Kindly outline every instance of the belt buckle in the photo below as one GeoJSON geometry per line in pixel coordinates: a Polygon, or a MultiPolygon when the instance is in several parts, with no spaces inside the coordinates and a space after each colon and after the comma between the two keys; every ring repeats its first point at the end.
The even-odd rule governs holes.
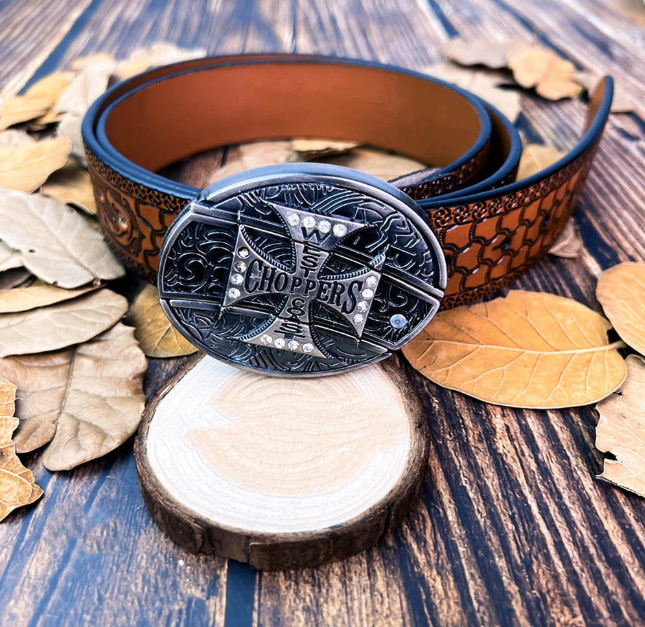
{"type": "Polygon", "coordinates": [[[207,188],[185,207],[167,232],[161,249],[158,282],[161,305],[173,325],[192,343],[207,354],[231,364],[273,375],[318,376],[346,371],[384,359],[419,333],[438,310],[446,283],[446,265],[440,244],[414,201],[391,184],[349,168],[315,163],[297,163],[260,168],[229,177],[207,188]]]}

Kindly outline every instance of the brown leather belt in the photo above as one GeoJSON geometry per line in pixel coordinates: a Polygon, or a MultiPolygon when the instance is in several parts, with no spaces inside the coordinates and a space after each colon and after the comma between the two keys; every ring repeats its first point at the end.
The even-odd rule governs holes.
{"type": "MultiPolygon", "coordinates": [[[[447,280],[442,308],[463,304],[494,292],[517,278],[551,248],[574,208],[608,116],[613,90],[611,79],[605,77],[590,99],[585,128],[579,144],[555,165],[525,180],[514,182],[521,152],[521,141],[512,124],[493,107],[465,91],[425,75],[398,68],[359,61],[294,55],[252,55],[201,59],[156,69],[115,86],[91,106],[83,124],[83,136],[101,224],[110,245],[128,266],[152,282],[156,279],[163,239],[173,220],[201,191],[154,174],[167,165],[206,149],[258,140],[311,137],[351,140],[397,152],[432,166],[390,182],[392,195],[420,211],[434,232],[445,257],[447,280]]],[[[298,183],[297,171],[290,166],[289,184],[298,183]]],[[[303,182],[318,180],[303,171],[303,182]]],[[[229,285],[231,295],[238,289],[229,285]]]]}

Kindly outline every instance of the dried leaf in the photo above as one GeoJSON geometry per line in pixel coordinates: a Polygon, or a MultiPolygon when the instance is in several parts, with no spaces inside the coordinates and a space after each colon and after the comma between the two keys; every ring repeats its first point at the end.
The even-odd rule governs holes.
{"type": "Polygon", "coordinates": [[[645,263],[639,262],[625,262],[612,267],[604,271],[599,278],[596,291],[596,297],[602,306],[605,313],[620,336],[627,344],[640,353],[645,355],[645,263]]]}
{"type": "Polygon", "coordinates": [[[97,286],[90,286],[73,290],[69,290],[58,288],[38,281],[30,286],[8,290],[0,291],[0,314],[20,312],[47,306],[75,298],[93,290],[97,289],[97,286]]]}
{"type": "Polygon", "coordinates": [[[66,71],[62,72],[57,72],[44,77],[35,83],[26,91],[25,95],[33,97],[44,97],[49,99],[52,103],[50,110],[35,120],[39,124],[44,125],[56,122],[60,120],[60,114],[56,113],[54,109],[63,93],[68,88],[75,76],[75,72],[66,71]]]}
{"type": "MultiPolygon", "coordinates": [[[[118,447],[137,430],[145,404],[145,397],[143,393],[143,376],[147,367],[147,362],[133,335],[133,328],[120,324],[109,331],[70,352],[69,365],[66,372],[60,372],[57,378],[52,374],[50,379],[43,377],[38,389],[42,391],[45,383],[51,386],[62,401],[55,412],[55,435],[42,456],[45,467],[51,471],[68,470],[88,461],[102,456],[118,447]]],[[[29,429],[29,420],[20,430],[29,429]]],[[[17,386],[22,394],[20,380],[17,386]]]]}
{"type": "Polygon", "coordinates": [[[613,454],[617,460],[605,459],[603,473],[597,477],[645,497],[645,361],[639,356],[631,355],[626,358],[627,368],[627,377],[619,393],[613,394],[598,404],[597,409],[601,415],[596,430],[596,446],[600,451],[613,454]]]}
{"type": "Polygon", "coordinates": [[[549,254],[559,257],[572,259],[580,257],[581,252],[583,247],[583,243],[578,231],[572,219],[569,219],[560,235],[549,251],[549,254]]]}
{"type": "Polygon", "coordinates": [[[545,293],[511,291],[506,297],[440,312],[417,337],[402,350],[414,368],[436,383],[491,403],[515,407],[540,408],[570,407],[594,403],[608,395],[620,386],[626,375],[626,366],[617,349],[623,346],[621,342],[610,344],[606,334],[611,325],[598,314],[581,304],[569,299],[545,293]]]}
{"type": "Polygon", "coordinates": [[[69,69],[73,71],[82,71],[92,66],[98,65],[109,64],[116,66],[116,59],[110,53],[104,52],[100,52],[98,53],[94,53],[86,56],[78,57],[71,62],[69,69]]]}
{"type": "Polygon", "coordinates": [[[85,169],[75,164],[69,165],[52,174],[42,187],[41,193],[46,196],[58,199],[62,202],[76,206],[93,215],[97,214],[97,209],[89,174],[85,169]]]}
{"type": "MultiPolygon", "coordinates": [[[[623,89],[618,85],[614,84],[614,90],[611,108],[611,112],[616,113],[631,113],[635,111],[636,105],[629,93],[623,89]]],[[[584,87],[588,94],[592,94],[602,78],[600,75],[589,72],[578,72],[573,76],[577,82],[584,87]]]]}
{"type": "Polygon", "coordinates": [[[581,87],[575,80],[576,69],[573,63],[559,57],[551,50],[532,45],[512,52],[508,58],[508,66],[512,71],[515,79],[522,87],[529,88],[535,87],[537,93],[544,98],[551,100],[558,100],[564,98],[573,98],[579,96],[581,92],[581,87]]]}
{"type": "Polygon", "coordinates": [[[521,112],[521,95],[516,91],[500,88],[504,84],[504,79],[496,74],[483,71],[475,71],[457,66],[449,63],[442,63],[426,69],[426,73],[442,80],[452,83],[477,95],[497,108],[511,121],[515,122],[521,112]]]}
{"type": "Polygon", "coordinates": [[[87,284],[95,279],[110,280],[123,276],[125,271],[108,247],[101,234],[96,232],[80,214],[59,201],[36,194],[29,195],[19,192],[0,190],[0,238],[13,249],[21,253],[24,266],[37,276],[48,283],[71,289],[87,284]]]}
{"type": "Polygon", "coordinates": [[[72,148],[70,140],[66,138],[57,138],[29,144],[0,149],[0,187],[28,192],[33,192],[45,182],[51,173],[63,167],[67,160],[72,148]]]}
{"type": "Polygon", "coordinates": [[[162,358],[183,356],[195,353],[197,349],[174,328],[162,310],[159,300],[157,288],[151,284],[147,284],[135,300],[130,313],[130,322],[135,328],[135,336],[145,354],[150,357],[162,358]]]}
{"type": "Polygon", "coordinates": [[[293,152],[290,141],[264,141],[244,144],[229,149],[225,165],[215,171],[211,177],[209,184],[234,174],[254,168],[285,163],[292,160],[293,152]]]}
{"type": "Polygon", "coordinates": [[[524,146],[518,169],[517,180],[522,180],[540,172],[551,165],[567,154],[565,152],[561,152],[550,146],[530,143],[524,146]]]}
{"type": "Polygon", "coordinates": [[[15,129],[0,131],[0,149],[18,146],[31,145],[35,144],[36,140],[24,131],[15,129]]]}
{"type": "Polygon", "coordinates": [[[33,97],[27,96],[16,96],[5,99],[0,106],[0,131],[16,124],[34,119],[46,113],[52,105],[52,101],[48,98],[37,96],[33,97]]]}
{"type": "Polygon", "coordinates": [[[158,42],[147,48],[140,48],[131,53],[128,59],[120,63],[116,69],[115,74],[120,81],[141,73],[151,68],[193,59],[205,57],[208,52],[204,49],[200,48],[194,49],[184,49],[170,43],[164,42],[158,42]]]}
{"type": "Polygon", "coordinates": [[[22,267],[22,256],[4,243],[5,242],[0,241],[0,272],[14,268],[22,267]]]}
{"type": "Polygon", "coordinates": [[[500,42],[494,42],[484,38],[479,38],[468,40],[464,38],[456,37],[444,43],[444,52],[450,60],[465,66],[483,65],[493,69],[507,68],[508,56],[515,51],[530,45],[526,39],[520,38],[507,39],[500,42]]]}
{"type": "Polygon", "coordinates": [[[124,297],[109,290],[104,289],[97,292],[85,295],[72,300],[28,311],[0,315],[0,357],[45,352],[59,349],[89,340],[113,326],[121,319],[127,310],[127,301],[124,297]]]}
{"type": "Polygon", "coordinates": [[[318,139],[300,138],[291,140],[291,149],[294,153],[293,160],[314,160],[346,153],[359,145],[355,142],[334,140],[328,139],[318,139]]]}
{"type": "Polygon", "coordinates": [[[351,150],[347,153],[326,159],[326,162],[355,169],[385,180],[392,180],[401,176],[426,168],[426,164],[398,155],[372,148],[362,147],[351,150]]]}
{"type": "Polygon", "coordinates": [[[33,277],[29,271],[21,267],[17,267],[0,272],[0,291],[8,290],[28,285],[33,279],[33,277]]]}
{"type": "Polygon", "coordinates": [[[15,509],[35,502],[43,494],[42,490],[35,482],[32,472],[22,465],[16,454],[15,446],[12,440],[12,435],[19,424],[19,420],[14,417],[15,405],[16,387],[12,382],[0,378],[0,521],[15,509]]]}

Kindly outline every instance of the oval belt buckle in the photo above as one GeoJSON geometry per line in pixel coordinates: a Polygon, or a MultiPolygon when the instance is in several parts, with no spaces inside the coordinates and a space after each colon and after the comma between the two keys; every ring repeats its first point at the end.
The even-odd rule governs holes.
{"type": "Polygon", "coordinates": [[[161,250],[158,282],[161,305],[174,326],[201,351],[233,365],[275,375],[318,376],[345,371],[382,360],[413,338],[437,312],[446,284],[446,266],[441,247],[415,202],[394,186],[349,168],[313,163],[300,163],[258,168],[227,178],[207,188],[186,206],[167,233],[161,250]]]}

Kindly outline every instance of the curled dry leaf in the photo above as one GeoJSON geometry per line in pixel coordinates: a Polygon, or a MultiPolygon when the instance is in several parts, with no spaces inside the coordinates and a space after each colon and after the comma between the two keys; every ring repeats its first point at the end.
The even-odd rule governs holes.
{"type": "Polygon", "coordinates": [[[645,362],[640,356],[630,355],[627,359],[627,377],[618,394],[613,394],[597,405],[600,418],[596,430],[596,446],[600,451],[613,454],[616,460],[605,459],[603,473],[597,477],[645,497],[645,362]]]}
{"type": "Polygon", "coordinates": [[[49,178],[42,187],[41,193],[46,196],[58,199],[62,202],[76,206],[93,215],[97,214],[96,204],[90,179],[89,173],[83,168],[76,164],[69,164],[53,174],[49,178]]]}
{"type": "Polygon", "coordinates": [[[425,70],[425,72],[435,77],[452,83],[477,95],[497,108],[512,122],[516,121],[521,111],[521,95],[516,91],[500,88],[505,84],[503,78],[494,73],[482,71],[475,71],[457,66],[449,63],[441,63],[425,70]]]}
{"type": "Polygon", "coordinates": [[[517,180],[521,180],[533,175],[545,169],[567,154],[557,150],[551,146],[529,143],[523,149],[518,169],[517,180]]]}
{"type": "Polygon", "coordinates": [[[291,160],[314,160],[346,153],[359,145],[355,142],[326,139],[299,138],[291,140],[291,149],[294,154],[291,160]]]}
{"type": "Polygon", "coordinates": [[[58,303],[73,299],[97,288],[96,286],[90,286],[73,290],[68,290],[59,288],[37,281],[29,286],[8,290],[0,291],[0,314],[21,312],[58,303]]]}
{"type": "Polygon", "coordinates": [[[127,311],[127,300],[122,296],[106,289],[84,295],[72,300],[32,310],[0,315],[0,357],[52,351],[89,340],[116,324],[127,311]]]}
{"type": "Polygon", "coordinates": [[[512,290],[506,297],[440,312],[428,325],[423,332],[402,350],[414,368],[436,383],[491,403],[508,406],[544,409],[585,405],[596,402],[610,394],[620,386],[626,375],[626,365],[617,350],[624,345],[620,342],[610,344],[607,335],[610,324],[594,311],[572,300],[549,294],[512,290]]]}
{"type": "Polygon", "coordinates": [[[33,192],[45,182],[51,173],[63,167],[72,149],[71,141],[66,138],[56,138],[34,143],[0,149],[0,187],[28,192],[33,192]]]}
{"type": "Polygon", "coordinates": [[[5,99],[0,106],[0,130],[4,130],[16,124],[31,120],[45,114],[51,108],[52,104],[51,99],[40,96],[16,96],[5,99]]]}
{"type": "Polygon", "coordinates": [[[399,155],[368,147],[360,147],[343,154],[328,158],[326,162],[355,169],[387,181],[427,168],[425,164],[399,155]]]}
{"type": "Polygon", "coordinates": [[[468,39],[457,37],[444,43],[444,52],[450,60],[465,66],[478,65],[483,65],[493,69],[507,68],[508,56],[514,51],[529,46],[530,42],[522,38],[515,38],[504,40],[500,42],[494,42],[484,38],[468,39]]]}
{"type": "Polygon", "coordinates": [[[16,391],[16,387],[12,382],[0,378],[0,521],[15,509],[35,502],[43,494],[42,490],[35,482],[32,472],[22,465],[16,454],[15,446],[11,436],[20,423],[14,416],[16,391]]]}
{"type": "Polygon", "coordinates": [[[30,145],[36,143],[36,140],[24,131],[16,129],[11,129],[0,132],[0,149],[18,146],[30,145]]]}
{"type": "Polygon", "coordinates": [[[63,93],[68,88],[75,76],[75,73],[70,71],[63,71],[50,74],[41,79],[32,85],[25,93],[26,96],[35,97],[44,97],[50,99],[52,104],[49,110],[43,115],[37,118],[36,123],[44,125],[60,121],[60,114],[55,112],[54,109],[63,93]]]}
{"type": "Polygon", "coordinates": [[[10,374],[16,380],[21,400],[17,411],[22,423],[16,437],[18,449],[24,451],[34,450],[52,441],[42,455],[45,467],[53,471],[70,469],[82,463],[106,454],[127,440],[137,429],[145,403],[143,392],[143,378],[147,365],[146,359],[133,336],[133,329],[122,324],[118,325],[89,342],[66,351],[0,360],[0,372],[10,374]]]}
{"type": "Polygon", "coordinates": [[[162,310],[159,300],[157,288],[151,284],[147,284],[135,300],[130,313],[130,322],[135,328],[135,337],[145,354],[150,357],[163,358],[183,356],[195,353],[197,349],[174,328],[162,310]]]}
{"type": "Polygon", "coordinates": [[[59,201],[36,194],[25,194],[21,192],[0,190],[0,239],[21,254],[24,266],[45,282],[69,289],[84,285],[96,279],[111,280],[124,276],[125,270],[108,247],[101,234],[94,230],[80,214],[59,201]]]}
{"type": "Polygon", "coordinates": [[[575,81],[576,68],[571,62],[561,58],[551,50],[532,45],[522,48],[511,53],[508,58],[508,67],[513,71],[513,75],[518,84],[526,88],[535,88],[538,95],[550,100],[559,100],[563,98],[574,98],[580,95],[582,89],[579,83],[575,81]]]}
{"type": "Polygon", "coordinates": [[[596,291],[596,297],[602,306],[605,313],[620,336],[628,345],[645,356],[645,263],[639,262],[625,262],[612,267],[604,271],[599,278],[596,291]]]}
{"type": "Polygon", "coordinates": [[[119,64],[115,71],[115,75],[119,80],[123,80],[143,72],[151,68],[193,59],[205,57],[208,52],[204,49],[200,48],[192,49],[187,49],[181,48],[171,43],[163,42],[158,42],[147,48],[140,48],[131,53],[127,59],[119,64]]]}
{"type": "Polygon", "coordinates": [[[560,235],[549,251],[549,254],[559,257],[572,259],[580,256],[583,246],[582,240],[573,220],[569,219],[560,235]]]}

